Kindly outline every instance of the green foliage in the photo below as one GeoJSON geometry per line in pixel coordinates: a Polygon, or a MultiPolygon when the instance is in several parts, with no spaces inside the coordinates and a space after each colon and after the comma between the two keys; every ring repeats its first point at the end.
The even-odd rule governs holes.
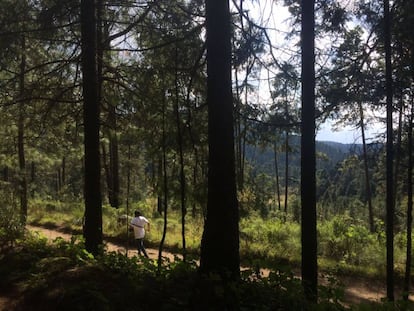
{"type": "MultiPolygon", "coordinates": [[[[377,232],[371,234],[364,222],[345,213],[324,221],[320,221],[318,225],[318,238],[319,262],[322,269],[335,269],[339,273],[353,272],[370,276],[383,274],[385,258],[384,246],[385,242],[384,223],[377,220],[377,232]]],[[[282,264],[299,265],[301,253],[300,230],[300,224],[292,220],[292,215],[277,211],[271,211],[268,216],[264,218],[259,216],[260,211],[254,213],[250,210],[250,216],[241,218],[240,223],[240,249],[243,262],[253,266],[262,266],[273,267],[275,263],[282,264]]],[[[74,232],[80,232],[82,227],[83,207],[78,203],[49,202],[37,200],[31,206],[29,212],[29,222],[56,227],[63,227],[74,232]]],[[[120,243],[132,242],[132,235],[127,230],[127,223],[117,221],[119,216],[126,214],[125,206],[118,209],[112,208],[108,205],[103,205],[103,216],[104,234],[109,238],[114,238],[120,243]]],[[[157,248],[161,239],[164,223],[163,216],[156,211],[156,205],[154,200],[143,200],[138,203],[134,203],[129,212],[131,217],[135,209],[141,210],[149,219],[151,223],[151,231],[146,234],[146,245],[157,248]]],[[[165,249],[178,253],[182,251],[181,215],[179,211],[169,211],[165,249]]],[[[188,253],[196,255],[199,250],[203,227],[203,218],[186,216],[186,244],[188,253]]],[[[405,260],[406,235],[402,232],[395,235],[395,262],[397,272],[402,272],[405,260]]]]}
{"type": "MultiPolygon", "coordinates": [[[[16,248],[6,253],[0,253],[0,289],[4,292],[13,288],[19,292],[19,299],[16,310],[44,310],[49,309],[72,310],[220,310],[236,308],[240,310],[305,310],[347,310],[343,305],[343,286],[331,275],[325,276],[326,284],[319,288],[319,301],[317,305],[308,305],[303,295],[301,282],[290,269],[276,265],[267,277],[262,277],[255,269],[242,271],[240,282],[225,283],[217,276],[199,277],[196,261],[184,262],[177,259],[173,261],[165,259],[160,267],[155,261],[136,257],[128,258],[123,254],[114,252],[106,253],[95,258],[89,253],[85,251],[82,239],[75,236],[69,242],[59,238],[49,243],[41,236],[27,234],[24,239],[16,240],[16,248]]],[[[258,218],[253,220],[257,229],[261,224],[272,238],[287,238],[279,233],[285,225],[289,234],[297,233],[292,225],[279,222],[268,224],[258,218]]],[[[394,305],[388,303],[351,306],[351,310],[404,310],[404,302],[399,302],[394,305]]],[[[353,229],[348,232],[345,228],[344,221],[328,227],[334,227],[337,233],[343,232],[356,233],[353,229]]],[[[412,305],[406,305],[406,311],[412,305]]]]}
{"type": "Polygon", "coordinates": [[[29,207],[28,218],[29,223],[37,224],[50,227],[61,226],[71,230],[79,230],[82,228],[84,211],[84,206],[78,202],[68,202],[36,199],[32,201],[29,207]]]}
{"type": "Polygon", "coordinates": [[[22,236],[24,231],[24,226],[22,225],[20,215],[17,204],[14,199],[14,196],[8,191],[3,189],[0,193],[0,248],[6,248],[12,246],[14,241],[22,236]]]}
{"type": "MultiPolygon", "coordinates": [[[[11,252],[0,258],[0,267],[9,267],[0,269],[0,282],[1,288],[12,285],[16,287],[20,293],[15,310],[43,310],[48,309],[75,310],[219,310],[236,308],[240,310],[302,310],[306,302],[303,297],[300,281],[290,272],[281,270],[270,274],[268,278],[260,278],[252,271],[244,271],[240,281],[231,283],[223,282],[218,276],[199,277],[196,262],[167,261],[159,268],[154,261],[135,257],[129,258],[122,254],[111,252],[95,258],[85,253],[82,242],[75,238],[68,242],[57,240],[48,244],[45,239],[28,235],[27,239],[19,241],[19,250],[11,252]]],[[[340,310],[326,299],[323,310],[340,310]]]]}
{"type": "Polygon", "coordinates": [[[378,234],[374,234],[370,233],[367,227],[349,216],[344,215],[333,217],[330,221],[325,221],[318,226],[319,234],[320,252],[323,257],[330,258],[342,263],[353,265],[362,265],[382,267],[385,253],[378,234]]]}
{"type": "Polygon", "coordinates": [[[283,222],[282,220],[275,218],[264,219],[259,217],[249,217],[241,219],[240,223],[241,241],[241,250],[244,256],[250,257],[271,258],[280,258],[291,261],[298,261],[300,256],[300,228],[299,224],[292,222],[283,222]]]}
{"type": "Polygon", "coordinates": [[[53,241],[53,245],[57,254],[63,253],[68,257],[74,262],[78,263],[87,262],[94,259],[93,255],[85,250],[84,240],[82,236],[72,236],[70,241],[66,241],[62,238],[57,238],[53,241]]]}

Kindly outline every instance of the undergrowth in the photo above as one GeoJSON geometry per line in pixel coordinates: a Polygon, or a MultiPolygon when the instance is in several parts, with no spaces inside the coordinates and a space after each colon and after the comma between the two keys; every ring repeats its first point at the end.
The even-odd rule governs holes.
{"type": "MultiPolygon", "coordinates": [[[[328,286],[320,286],[320,302],[316,305],[308,304],[304,298],[300,282],[289,269],[275,269],[265,278],[251,270],[242,271],[240,281],[227,283],[222,281],[218,275],[200,276],[195,262],[170,261],[165,259],[160,267],[155,261],[139,257],[129,258],[120,253],[109,252],[95,258],[85,250],[83,238],[74,236],[69,242],[59,238],[50,243],[41,236],[27,234],[24,239],[16,240],[14,248],[0,254],[0,291],[5,292],[12,290],[19,294],[14,296],[19,298],[7,308],[12,311],[49,310],[109,310],[260,310],[347,310],[342,304],[343,290],[334,278],[330,278],[328,286]]],[[[389,305],[383,304],[353,306],[350,310],[404,310],[402,304],[389,305]]]]}
{"type": "MultiPolygon", "coordinates": [[[[341,215],[318,223],[318,252],[320,268],[324,270],[335,270],[342,274],[357,273],[368,277],[384,275],[385,249],[385,239],[384,228],[378,225],[378,232],[370,233],[365,224],[345,215],[341,215]]],[[[258,265],[268,267],[284,264],[298,266],[301,260],[300,224],[291,219],[284,214],[273,212],[266,219],[253,213],[248,217],[240,218],[240,250],[243,263],[252,266],[258,265]]],[[[34,201],[31,205],[29,211],[29,222],[45,226],[51,225],[64,227],[70,232],[81,232],[83,220],[83,205],[74,203],[50,202],[34,201]]],[[[125,207],[116,209],[104,204],[103,209],[103,230],[105,237],[114,239],[119,243],[132,243],[132,237],[128,229],[128,222],[119,218],[127,214],[125,207]]],[[[157,248],[162,237],[164,223],[163,216],[157,212],[154,202],[147,200],[135,204],[127,210],[130,217],[135,209],[139,209],[151,222],[151,231],[146,234],[146,246],[157,248]]],[[[177,253],[182,253],[182,237],[181,216],[179,212],[171,210],[168,216],[167,233],[164,248],[177,253]]],[[[187,216],[186,220],[185,233],[187,253],[197,255],[200,247],[203,225],[203,218],[187,216]]],[[[395,237],[395,263],[397,274],[402,271],[405,261],[405,246],[406,242],[404,234],[397,233],[395,237]]]]}

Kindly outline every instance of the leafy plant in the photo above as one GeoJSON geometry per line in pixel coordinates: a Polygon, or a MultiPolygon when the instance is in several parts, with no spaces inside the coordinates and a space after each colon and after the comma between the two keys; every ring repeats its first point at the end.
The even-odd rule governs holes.
{"type": "Polygon", "coordinates": [[[4,189],[0,191],[0,206],[1,204],[0,213],[0,249],[7,248],[13,246],[15,240],[23,236],[24,228],[20,218],[20,214],[18,211],[18,207],[11,192],[4,189]]]}
{"type": "Polygon", "coordinates": [[[331,219],[333,220],[323,222],[319,227],[320,252],[323,256],[334,259],[347,264],[358,265],[362,265],[366,264],[373,265],[373,255],[376,254],[382,255],[381,246],[378,239],[378,235],[370,233],[367,227],[357,222],[349,216],[337,216],[331,219]]]}

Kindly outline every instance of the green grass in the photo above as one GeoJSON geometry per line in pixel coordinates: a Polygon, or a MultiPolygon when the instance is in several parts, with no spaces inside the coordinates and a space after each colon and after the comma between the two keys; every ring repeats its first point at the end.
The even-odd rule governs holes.
{"type": "MultiPolygon", "coordinates": [[[[365,225],[347,216],[337,216],[328,221],[318,222],[318,246],[319,266],[321,270],[334,271],[363,275],[367,277],[377,276],[382,277],[384,273],[385,259],[385,237],[384,232],[370,233],[365,225]]],[[[289,220],[284,221],[282,215],[274,214],[265,219],[255,215],[240,220],[240,251],[243,263],[247,265],[266,267],[272,267],[276,265],[289,265],[294,268],[299,266],[301,259],[300,224],[289,220]]],[[[28,221],[32,223],[46,226],[51,225],[65,228],[73,232],[79,232],[82,228],[83,207],[80,203],[68,204],[53,202],[36,201],[31,203],[28,221]]],[[[155,208],[156,204],[152,199],[134,204],[129,210],[130,217],[137,208],[151,221],[151,231],[146,234],[147,246],[158,248],[162,236],[164,223],[163,216],[158,213],[155,208]]],[[[118,217],[126,213],[125,206],[118,209],[105,205],[103,209],[103,231],[105,236],[114,238],[121,242],[127,242],[127,235],[131,238],[131,234],[127,232],[127,224],[118,224],[118,217]]],[[[165,245],[165,249],[178,253],[182,252],[182,237],[181,216],[179,212],[169,210],[165,245]]],[[[203,228],[203,218],[187,216],[185,231],[187,253],[198,254],[203,228]]],[[[397,273],[402,274],[405,261],[405,237],[402,233],[395,236],[395,260],[397,273]]]]}
{"type": "Polygon", "coordinates": [[[398,301],[394,304],[376,303],[357,305],[346,308],[340,303],[343,292],[336,282],[320,288],[320,302],[316,305],[307,303],[303,295],[302,287],[299,280],[293,277],[289,270],[280,270],[273,272],[267,278],[258,278],[254,271],[246,271],[242,273],[241,280],[229,283],[223,283],[218,276],[208,276],[200,277],[194,262],[185,263],[180,261],[166,262],[160,267],[154,261],[136,257],[130,258],[118,253],[108,253],[95,257],[85,251],[82,239],[73,239],[67,242],[60,238],[48,244],[46,239],[27,234],[23,239],[16,240],[15,247],[4,252],[0,250],[0,289],[3,295],[14,297],[13,305],[7,310],[109,310],[231,310],[257,310],[261,311],[280,310],[338,311],[345,310],[409,310],[411,306],[398,301]]]}
{"type": "MultiPolygon", "coordinates": [[[[191,310],[192,299],[202,300],[207,297],[199,296],[207,287],[214,286],[207,291],[214,296],[209,298],[221,306],[229,302],[222,295],[216,296],[222,289],[217,292],[216,279],[200,281],[193,263],[167,262],[159,269],[154,261],[148,261],[137,258],[129,259],[122,255],[111,253],[95,258],[85,251],[82,239],[74,238],[70,241],[56,240],[51,245],[44,239],[30,237],[22,238],[13,235],[14,245],[5,252],[0,251],[0,290],[18,291],[23,298],[19,302],[21,308],[32,306],[45,307],[44,303],[55,304],[64,310],[77,310],[76,304],[83,303],[86,307],[92,303],[104,310],[135,309],[124,302],[139,297],[146,301],[146,306],[139,310],[152,310],[163,298],[164,310],[191,310]],[[50,283],[54,290],[50,293],[50,283]]],[[[230,303],[237,301],[246,309],[267,310],[300,310],[304,304],[300,283],[292,277],[292,269],[299,266],[300,258],[300,225],[291,221],[285,221],[276,216],[265,219],[258,216],[251,216],[240,220],[241,241],[240,246],[243,264],[254,269],[242,273],[242,282],[235,285],[236,291],[231,293],[230,303]],[[258,278],[254,271],[256,267],[269,267],[271,272],[268,278],[258,278]]],[[[364,226],[345,217],[338,217],[319,224],[318,229],[320,246],[319,261],[320,271],[335,276],[342,275],[364,277],[380,280],[384,277],[383,246],[383,234],[370,234],[364,226]]],[[[29,221],[45,225],[53,225],[77,231],[81,229],[83,210],[82,204],[64,204],[57,202],[39,202],[32,203],[29,212],[29,221]]],[[[104,234],[124,241],[126,236],[126,225],[119,225],[116,219],[126,211],[103,206],[104,234]]],[[[152,229],[146,238],[156,247],[161,239],[164,218],[151,208],[153,202],[142,202],[136,206],[151,220],[152,229]]],[[[334,284],[320,289],[322,302],[308,310],[344,310],[338,303],[342,298],[342,290],[334,284]]],[[[179,212],[169,211],[166,247],[179,252],[181,248],[181,225],[179,212]]],[[[202,219],[188,216],[186,226],[186,237],[188,248],[196,253],[199,248],[203,225],[202,219]]],[[[402,310],[402,305],[377,304],[354,306],[351,310],[402,310]]],[[[396,236],[396,262],[400,263],[404,256],[405,239],[402,233],[396,236]]]]}

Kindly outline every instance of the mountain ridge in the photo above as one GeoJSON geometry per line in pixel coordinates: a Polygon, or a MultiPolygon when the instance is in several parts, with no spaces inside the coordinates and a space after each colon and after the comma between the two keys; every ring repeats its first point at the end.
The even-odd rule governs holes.
{"type": "MultiPolygon", "coordinates": [[[[344,143],[333,141],[321,141],[317,140],[315,144],[317,156],[317,170],[331,170],[339,163],[352,154],[359,154],[362,149],[362,145],[353,143],[344,143]]],[[[251,166],[254,174],[265,173],[271,175],[275,175],[275,156],[273,147],[268,146],[264,147],[260,147],[251,145],[246,145],[246,159],[251,166]]],[[[290,175],[295,179],[300,177],[300,136],[291,136],[289,139],[289,147],[288,162],[290,175]]],[[[281,143],[277,145],[278,149],[277,156],[277,162],[279,173],[279,175],[284,175],[286,159],[284,140],[281,143]]]]}

